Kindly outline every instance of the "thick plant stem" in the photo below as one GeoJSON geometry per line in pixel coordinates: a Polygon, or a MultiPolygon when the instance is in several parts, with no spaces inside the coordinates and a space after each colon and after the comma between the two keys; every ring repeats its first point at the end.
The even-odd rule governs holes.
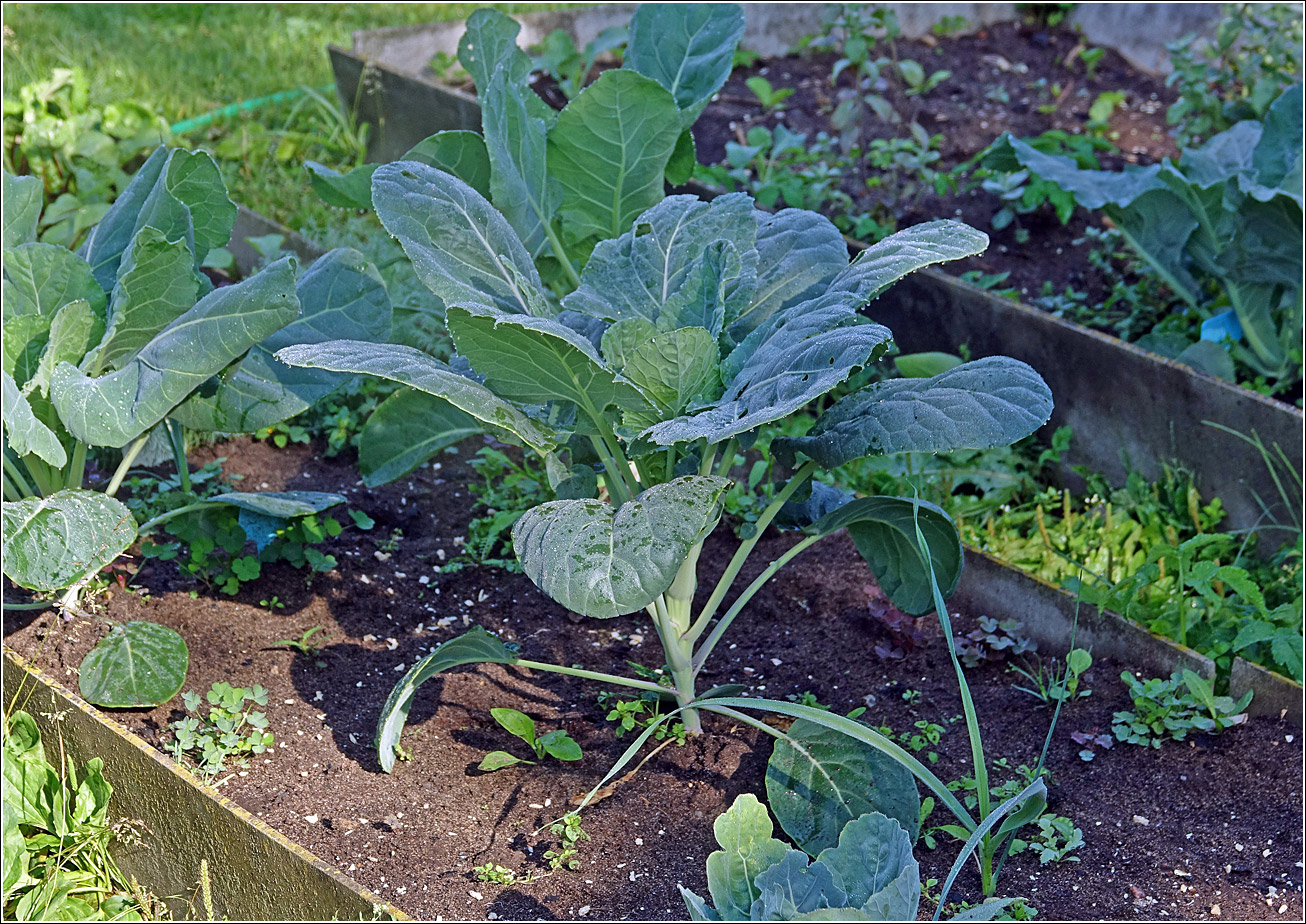
{"type": "Polygon", "coordinates": [[[3,458],[3,468],[8,482],[12,482],[13,487],[24,497],[31,497],[37,494],[31,487],[16,464],[6,453],[3,458]]]}
{"type": "Polygon", "coordinates": [[[149,435],[147,431],[128,447],[105,492],[106,496],[113,497],[120,486],[132,464],[146,443],[149,435]]]}
{"type": "MultiPolygon", "coordinates": [[[[654,615],[655,626],[662,644],[673,683],[673,691],[680,707],[691,707],[695,698],[695,674],[692,663],[692,651],[687,644],[680,639],[680,633],[675,620],[668,608],[668,602],[664,594],[656,599],[650,608],[654,615]]],[[[696,708],[686,708],[681,718],[687,733],[701,734],[701,719],[696,708]]],[[[683,611],[683,620],[688,623],[688,609],[678,604],[675,609],[683,611]]]]}
{"type": "Polygon", "coordinates": [[[618,462],[612,457],[603,441],[592,435],[591,442],[603,465],[607,476],[608,488],[615,506],[619,506],[631,499],[627,484],[620,471],[618,462]]]}
{"type": "Polygon", "coordinates": [[[789,481],[759,517],[753,537],[741,543],[722,576],[686,637],[693,641],[700,637],[713,617],[753,549],[784,503],[804,484],[816,467],[815,463],[809,461],[797,470],[789,481]]]}
{"type": "Polygon", "coordinates": [[[88,449],[88,444],[79,441],[75,446],[65,483],[65,489],[76,489],[81,488],[85,473],[88,449]]]}

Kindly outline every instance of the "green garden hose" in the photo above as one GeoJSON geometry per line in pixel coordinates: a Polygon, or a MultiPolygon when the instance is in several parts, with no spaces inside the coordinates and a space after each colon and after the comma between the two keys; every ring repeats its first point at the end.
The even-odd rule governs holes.
{"type": "MultiPolygon", "coordinates": [[[[173,135],[184,134],[207,126],[216,121],[276,104],[290,101],[305,95],[307,91],[301,87],[227,105],[208,113],[178,122],[169,127],[173,135]]],[[[321,93],[334,89],[334,83],[314,88],[321,93]]]]}

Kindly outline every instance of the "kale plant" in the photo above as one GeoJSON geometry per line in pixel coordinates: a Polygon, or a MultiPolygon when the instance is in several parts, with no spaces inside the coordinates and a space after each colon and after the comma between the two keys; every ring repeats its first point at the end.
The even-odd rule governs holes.
{"type": "Polygon", "coordinates": [[[1178,358],[1232,379],[1232,363],[1220,345],[1231,339],[1230,353],[1257,373],[1276,380],[1300,373],[1302,325],[1302,85],[1286,89],[1268,108],[1263,121],[1240,121],[1199,148],[1184,150],[1177,165],[1166,158],[1161,164],[1115,172],[1081,169],[1069,158],[1046,154],[1005,133],[984,160],[993,169],[1015,171],[1025,169],[1071,193],[1080,206],[1103,210],[1140,255],[1204,322],[1201,340],[1178,358]],[[1220,293],[1212,300],[1207,291],[1212,284],[1220,293]]]}
{"type": "MultiPolygon", "coordinates": [[[[531,660],[479,627],[440,646],[406,672],[383,707],[376,743],[380,765],[390,772],[415,690],[442,670],[474,662],[512,663],[675,697],[674,716],[696,735],[705,709],[776,734],[737,708],[762,708],[810,720],[804,735],[829,737],[819,748],[790,730],[772,759],[778,786],[800,791],[826,786],[826,763],[855,766],[866,798],[918,827],[917,777],[977,836],[986,893],[991,895],[1000,846],[1042,791],[1038,782],[1009,805],[990,806],[986,786],[978,822],[923,763],[857,721],[796,704],[698,692],[696,679],[732,624],[772,576],[813,544],[846,528],[890,601],[906,613],[938,612],[951,646],[944,598],[958,583],[963,552],[953,523],[938,506],[910,497],[853,497],[813,480],[813,474],[871,454],[1001,446],[1027,436],[1049,419],[1052,398],[1038,373],[1016,360],[991,356],[929,377],[879,382],[854,390],[827,408],[808,432],[771,443],[784,472],[769,503],[711,591],[698,599],[698,556],[718,522],[737,448],[835,389],[888,352],[893,335],[860,312],[894,282],[918,268],[980,252],[988,239],[962,223],[922,223],[872,246],[851,263],[839,230],[818,214],[796,210],[764,214],[742,193],[707,201],[661,193],[674,147],[652,147],[665,117],[683,131],[725,76],[737,33],[726,27],[738,11],[732,7],[644,6],[635,14],[623,70],[606,72],[559,114],[533,115],[525,82],[529,61],[513,43],[517,25],[490,10],[472,16],[463,63],[483,87],[485,137],[489,170],[488,199],[459,171],[408,160],[380,166],[372,174],[371,200],[383,224],[402,243],[418,275],[440,300],[457,355],[447,364],[405,347],[346,340],[287,348],[277,356],[293,366],[379,376],[407,385],[373,414],[363,443],[392,452],[393,462],[364,472],[372,485],[406,473],[443,447],[478,429],[540,456],[558,498],[529,509],[513,527],[513,546],[525,573],[551,598],[573,612],[600,619],[647,612],[662,645],[672,685],[531,660]],[[799,529],[804,535],[724,605],[756,544],[773,522],[799,529]],[[872,756],[843,759],[860,744],[872,756]]],[[[827,796],[788,805],[786,830],[807,846],[829,840],[849,818],[848,802],[827,796]]],[[[978,749],[978,725],[958,665],[973,746],[978,749]]],[[[654,731],[650,725],[630,747],[637,751],[654,731]]]]}

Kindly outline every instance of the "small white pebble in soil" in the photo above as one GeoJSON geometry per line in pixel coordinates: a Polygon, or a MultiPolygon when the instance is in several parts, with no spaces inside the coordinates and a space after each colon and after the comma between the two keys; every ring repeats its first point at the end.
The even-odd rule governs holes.
{"type": "Polygon", "coordinates": [[[779,666],[783,663],[781,659],[777,658],[771,658],[770,661],[775,666],[779,666]]]}
{"type": "Polygon", "coordinates": [[[286,699],[282,702],[287,705],[293,705],[294,701],[294,700],[290,699],[286,699]]]}
{"type": "Polygon", "coordinates": [[[469,890],[468,894],[473,898],[478,901],[482,900],[484,896],[480,892],[473,890],[469,890]]]}
{"type": "Polygon", "coordinates": [[[584,916],[588,915],[591,909],[591,905],[584,905],[579,908],[577,912],[577,916],[584,916]]]}
{"type": "Polygon", "coordinates": [[[316,824],[319,820],[319,815],[314,814],[304,816],[304,821],[310,824],[316,824]]]}
{"type": "Polygon", "coordinates": [[[1134,815],[1132,819],[1134,823],[1144,826],[1148,826],[1150,823],[1149,819],[1144,816],[1138,815],[1134,815]]]}
{"type": "Polygon", "coordinates": [[[315,693],[313,701],[315,702],[322,701],[324,697],[323,691],[317,690],[315,693]]]}
{"type": "Polygon", "coordinates": [[[638,836],[635,840],[636,845],[641,846],[643,845],[643,838],[638,836]]]}

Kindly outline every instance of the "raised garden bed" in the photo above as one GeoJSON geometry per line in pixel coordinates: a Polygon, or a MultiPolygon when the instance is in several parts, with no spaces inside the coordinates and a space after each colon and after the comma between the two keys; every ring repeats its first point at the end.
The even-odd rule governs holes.
{"type": "MultiPolygon", "coordinates": [[[[970,349],[973,355],[1007,354],[1030,362],[1047,380],[1058,403],[1052,426],[1070,424],[1076,436],[1066,460],[1121,480],[1130,468],[1154,478],[1163,464],[1177,458],[1196,471],[1203,494],[1224,500],[1230,529],[1248,528],[1261,521],[1260,501],[1278,496],[1271,478],[1255,449],[1202,423],[1209,420],[1278,444],[1300,471],[1306,422],[1302,411],[1019,303],[987,293],[936,270],[919,273],[871,310],[893,330],[903,351],[970,349]]],[[[1075,12],[1086,42],[1121,48],[1107,53],[1082,96],[1069,91],[1053,113],[1038,113],[1036,101],[1002,105],[984,99],[986,82],[1016,94],[1039,72],[1058,78],[1071,73],[1058,65],[1079,39],[1072,32],[1030,30],[1011,22],[1016,11],[1001,5],[967,5],[948,14],[965,16],[972,27],[997,23],[981,35],[930,41],[938,52],[982,62],[983,75],[959,71],[942,97],[926,96],[920,119],[943,136],[943,165],[964,162],[1006,128],[1017,134],[1081,126],[1095,92],[1128,87],[1128,104],[1111,118],[1124,151],[1102,161],[1106,168],[1176,153],[1166,131],[1163,80],[1148,71],[1165,63],[1164,42],[1204,26],[1215,7],[1179,4],[1150,8],[1148,29],[1134,28],[1144,9],[1088,4],[1075,12]],[[994,54],[1005,49],[1010,58],[994,61],[994,54]]],[[[357,100],[357,117],[376,122],[374,157],[392,160],[435,130],[478,127],[479,109],[469,92],[441,85],[427,64],[436,53],[456,50],[460,23],[356,33],[353,51],[330,49],[342,100],[357,100]],[[373,76],[359,85],[364,65],[373,76]]],[[[742,82],[768,64],[737,70],[696,126],[701,163],[720,161],[726,141],[739,139],[750,124],[774,126],[781,118],[795,132],[828,129],[828,118],[818,113],[832,60],[785,58],[772,63],[771,80],[802,93],[782,114],[764,112],[742,82]]],[[[995,234],[987,253],[955,264],[956,271],[1011,272],[1008,282],[1032,299],[1045,279],[1099,293],[1110,287],[1107,275],[1088,267],[1072,242],[1084,233],[1082,217],[1063,227],[1050,217],[1034,215],[1026,243],[1017,243],[1013,227],[995,234]]],[[[814,4],[782,27],[767,20],[778,7],[749,8],[749,30],[742,43],[766,55],[782,55],[787,48],[761,44],[760,35],[798,36],[818,29],[822,10],[814,4]]],[[[615,19],[597,10],[522,17],[526,45],[561,27],[582,44],[615,19]]],[[[902,224],[948,214],[987,229],[996,201],[978,195],[945,200],[932,195],[924,197],[902,224]]],[[[907,4],[897,5],[905,37],[926,35],[945,10],[907,4]]],[[[912,51],[933,67],[962,66],[950,57],[926,58],[915,44],[912,51]]]]}
{"type": "MultiPolygon", "coordinates": [[[[358,487],[353,466],[321,459],[308,446],[286,449],[240,440],[197,453],[196,463],[221,455],[252,486],[283,489],[310,482],[346,494],[377,520],[371,533],[348,532],[326,546],[341,566],[305,585],[305,573],[278,564],[235,599],[191,591],[172,566],[151,563],[135,581],[148,595],[114,592],[102,615],[115,620],[146,618],[175,627],[188,638],[193,655],[186,689],[204,689],[217,680],[269,688],[268,718],[279,743],[274,755],[224,784],[222,794],[401,909],[416,917],[570,918],[635,918],[684,917],[676,884],[701,891],[713,817],[741,792],[759,792],[770,746],[754,732],[713,721],[702,740],[663,750],[609,798],[586,812],[582,869],[520,887],[476,882],[471,868],[493,862],[521,872],[536,868],[551,837],[532,833],[598,780],[629,741],[616,739],[590,684],[493,666],[452,673],[419,694],[405,741],[414,758],[390,776],[379,773],[371,744],[378,706],[404,664],[475,622],[523,645],[524,654],[617,671],[652,655],[646,621],[634,617],[598,622],[570,617],[520,576],[476,567],[445,576],[433,569],[466,532],[469,445],[403,481],[369,492],[358,487]],[[510,745],[487,711],[500,705],[524,709],[547,727],[565,727],[586,751],[581,762],[480,774],[474,767],[486,751],[510,745]],[[316,625],[325,627],[321,661],[264,648],[316,625]],[[286,604],[273,614],[256,604],[273,593],[286,604]],[[404,530],[397,549],[380,551],[395,529],[404,530]]],[[[1206,917],[1217,903],[1222,917],[1267,919],[1300,912],[1300,776],[1299,723],[1261,716],[1231,731],[1153,750],[1119,744],[1087,764],[1068,733],[1110,728],[1112,713],[1129,705],[1118,675],[1127,665],[1095,653],[1088,698],[1067,705],[1050,753],[1053,811],[1071,817],[1085,834],[1079,862],[1042,866],[1029,854],[1013,858],[1004,872],[1005,893],[1027,895],[1044,918],[1206,917]],[[1257,780],[1256,808],[1246,811],[1247,780],[1257,780]]],[[[870,651],[885,636],[868,614],[867,573],[850,542],[839,540],[776,580],[737,628],[736,645],[703,682],[743,682],[758,695],[780,698],[808,690],[840,712],[871,703],[869,717],[903,732],[922,719],[944,726],[939,773],[963,773],[968,751],[963,730],[948,721],[960,711],[938,628],[902,661],[878,662],[870,651]]],[[[1032,764],[1042,744],[1051,712],[1014,686],[997,661],[971,672],[989,758],[1032,764]]],[[[94,619],[62,623],[47,612],[6,619],[6,643],[52,676],[67,677],[106,628],[94,619]]],[[[179,710],[167,707],[119,712],[114,719],[158,747],[179,710]]],[[[919,852],[924,874],[941,878],[957,848],[942,839],[939,849],[919,852]]],[[[723,566],[732,542],[719,534],[708,547],[708,579],[723,566]]],[[[974,602],[961,610],[960,632],[986,612],[974,602]]],[[[764,561],[792,541],[779,533],[767,539],[764,561]]],[[[972,898],[975,883],[967,871],[958,886],[972,898]]]]}

